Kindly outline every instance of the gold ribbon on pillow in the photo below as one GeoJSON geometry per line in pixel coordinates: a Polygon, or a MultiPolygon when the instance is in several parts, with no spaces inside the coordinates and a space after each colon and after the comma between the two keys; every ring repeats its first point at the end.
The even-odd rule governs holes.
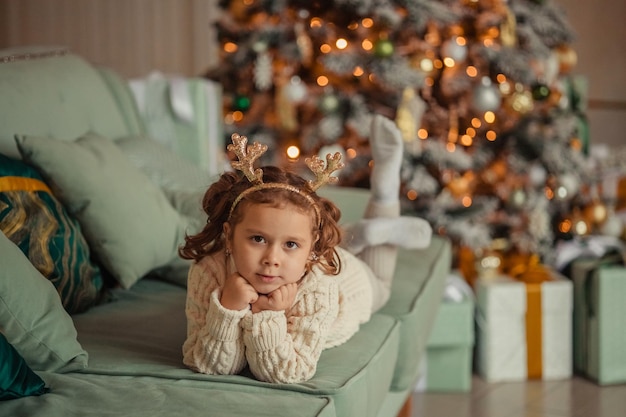
{"type": "Polygon", "coordinates": [[[43,191],[52,194],[52,192],[46,184],[40,180],[32,178],[12,176],[6,176],[4,177],[0,177],[0,192],[17,191],[43,191]]]}
{"type": "Polygon", "coordinates": [[[526,323],[527,367],[527,377],[530,379],[542,379],[543,360],[542,343],[543,345],[542,326],[542,284],[553,279],[549,268],[540,263],[539,257],[536,255],[514,254],[509,258],[508,273],[512,277],[525,283],[527,298],[526,323]]]}

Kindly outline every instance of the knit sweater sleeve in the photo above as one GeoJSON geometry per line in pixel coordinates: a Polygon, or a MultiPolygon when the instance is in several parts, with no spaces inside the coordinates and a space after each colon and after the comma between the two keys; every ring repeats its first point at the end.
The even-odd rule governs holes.
{"type": "Polygon", "coordinates": [[[187,338],[183,346],[183,361],[185,365],[201,373],[214,374],[235,374],[241,371],[245,366],[245,356],[240,324],[243,317],[250,313],[248,309],[236,311],[226,309],[219,303],[220,291],[220,282],[227,271],[218,262],[207,257],[199,263],[192,265],[189,272],[186,309],[187,323],[187,338]]]}
{"type": "Polygon", "coordinates": [[[244,341],[246,348],[246,357],[251,371],[258,380],[275,383],[294,383],[308,380],[315,374],[318,361],[333,323],[338,314],[338,287],[334,277],[320,276],[310,276],[300,285],[295,303],[288,311],[265,311],[245,316],[242,322],[244,341]]]}

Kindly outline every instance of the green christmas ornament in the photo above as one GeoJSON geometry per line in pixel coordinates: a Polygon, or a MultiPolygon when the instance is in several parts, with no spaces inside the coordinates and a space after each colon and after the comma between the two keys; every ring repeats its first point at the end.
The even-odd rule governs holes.
{"type": "Polygon", "coordinates": [[[384,58],[389,57],[393,55],[395,49],[393,44],[390,40],[386,39],[380,39],[375,43],[374,48],[374,53],[377,57],[384,58]]]}
{"type": "Polygon", "coordinates": [[[325,114],[330,114],[335,112],[339,109],[340,103],[339,98],[335,94],[329,93],[325,93],[320,99],[318,104],[321,111],[325,114]]]}
{"type": "Polygon", "coordinates": [[[244,112],[250,109],[251,104],[251,100],[248,96],[241,94],[236,94],[233,100],[233,110],[240,111],[244,112]]]}
{"type": "Polygon", "coordinates": [[[539,83],[540,84],[535,84],[532,88],[532,95],[534,100],[539,101],[543,101],[547,99],[550,95],[551,93],[550,89],[547,85],[539,83]]]}

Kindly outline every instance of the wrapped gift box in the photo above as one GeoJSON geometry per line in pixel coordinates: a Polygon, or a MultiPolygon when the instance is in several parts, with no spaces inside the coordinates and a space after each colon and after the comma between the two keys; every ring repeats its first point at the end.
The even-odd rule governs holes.
{"type": "Polygon", "coordinates": [[[223,172],[225,165],[223,130],[222,89],[219,83],[203,78],[191,77],[167,76],[158,72],[154,72],[143,78],[130,80],[129,84],[137,102],[138,109],[150,137],[165,145],[194,164],[207,171],[209,175],[217,175],[223,172]]]}
{"type": "Polygon", "coordinates": [[[572,282],[555,272],[551,272],[548,280],[538,283],[527,283],[505,276],[488,279],[478,279],[475,284],[476,296],[476,332],[475,371],[488,382],[515,381],[530,379],[568,379],[572,373],[572,282]]]}
{"type": "Polygon", "coordinates": [[[468,291],[461,291],[455,299],[448,298],[443,300],[438,311],[428,343],[421,367],[419,379],[415,391],[440,392],[468,392],[471,388],[472,362],[472,354],[474,342],[474,311],[475,305],[473,296],[468,286],[468,291]]]}
{"type": "Polygon", "coordinates": [[[622,259],[619,254],[598,259],[580,259],[573,262],[571,270],[571,277],[574,284],[574,371],[595,380],[600,385],[626,383],[626,269],[622,264],[622,259]]]}

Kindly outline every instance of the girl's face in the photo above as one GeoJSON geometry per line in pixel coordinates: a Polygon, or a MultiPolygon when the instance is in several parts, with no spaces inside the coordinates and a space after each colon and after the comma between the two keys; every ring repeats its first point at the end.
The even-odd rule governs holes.
{"type": "Polygon", "coordinates": [[[232,231],[229,223],[224,223],[224,232],[227,239],[227,246],[230,250],[237,272],[251,284],[259,294],[268,294],[286,284],[299,282],[305,272],[307,263],[314,243],[312,233],[312,223],[311,216],[303,212],[290,203],[278,208],[263,204],[248,204],[244,209],[242,221],[235,226],[232,231]]]}

